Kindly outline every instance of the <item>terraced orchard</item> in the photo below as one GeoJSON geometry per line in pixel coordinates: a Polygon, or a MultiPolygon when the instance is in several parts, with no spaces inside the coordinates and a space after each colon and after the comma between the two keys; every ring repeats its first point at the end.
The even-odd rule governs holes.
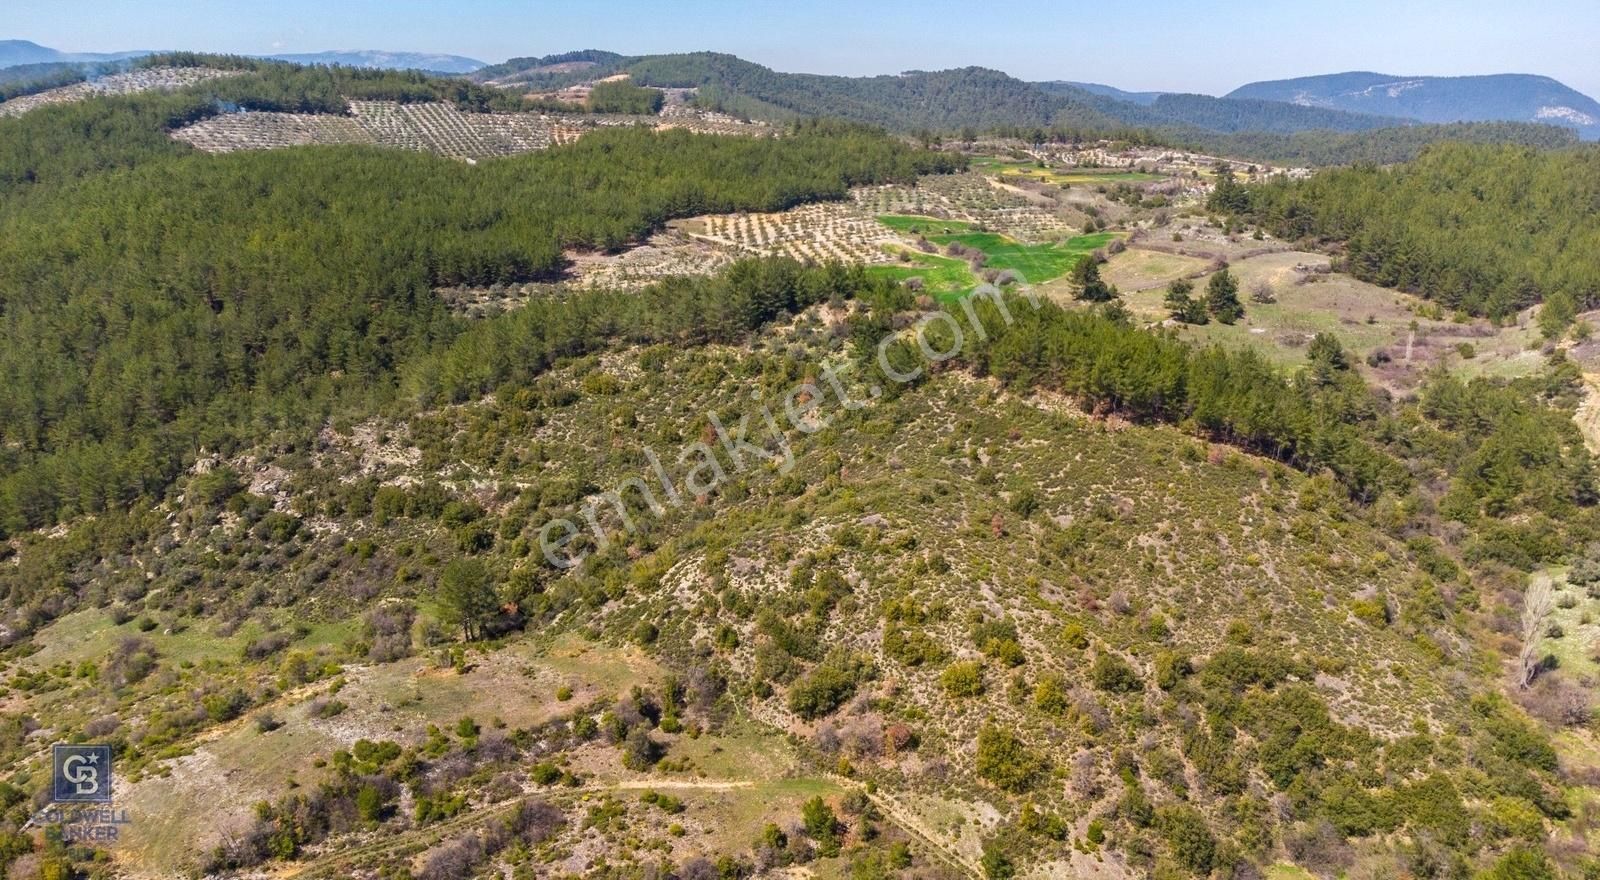
{"type": "Polygon", "coordinates": [[[239,75],[239,71],[220,70],[202,67],[170,67],[137,70],[109,75],[91,80],[16,98],[0,103],[0,117],[14,117],[45,106],[79,101],[98,96],[123,95],[149,91],[170,91],[213,79],[239,75]]]}
{"type": "Polygon", "coordinates": [[[674,276],[711,274],[725,267],[737,257],[732,250],[694,237],[678,229],[650,236],[644,244],[615,255],[570,253],[577,286],[594,288],[632,289],[674,276]]]}
{"type": "Polygon", "coordinates": [[[567,117],[527,113],[466,113],[449,104],[435,102],[351,101],[349,117],[323,114],[300,114],[265,112],[244,112],[221,115],[174,131],[172,136],[208,152],[218,153],[306,145],[366,144],[433,153],[459,159],[472,159],[509,155],[544,149],[576,140],[586,128],[567,117]]]}
{"type": "Polygon", "coordinates": [[[208,153],[227,153],[242,150],[256,150],[315,145],[376,144],[376,138],[353,117],[324,114],[310,114],[243,111],[213,117],[175,131],[172,136],[208,153]]]}
{"type": "Polygon", "coordinates": [[[679,128],[698,133],[738,136],[769,136],[776,131],[769,126],[744,123],[727,116],[690,109],[680,110],[669,117],[493,112],[466,112],[443,102],[350,101],[348,116],[250,111],[231,113],[209,118],[174,131],[172,136],[207,152],[220,153],[311,145],[364,144],[426,152],[467,160],[519,154],[571,143],[587,132],[600,127],[646,125],[659,129],[679,128]]]}
{"type": "Polygon", "coordinates": [[[852,196],[867,212],[880,215],[915,215],[949,219],[977,224],[1024,241],[1040,241],[1059,237],[1073,228],[1049,206],[997,185],[984,175],[971,173],[922,178],[915,186],[896,185],[858,189],[852,196]]]}
{"type": "Polygon", "coordinates": [[[683,225],[684,231],[693,236],[743,253],[768,256],[786,256],[800,260],[875,264],[889,261],[891,257],[884,246],[902,242],[900,236],[852,203],[838,202],[804,206],[779,213],[704,216],[683,225]]]}

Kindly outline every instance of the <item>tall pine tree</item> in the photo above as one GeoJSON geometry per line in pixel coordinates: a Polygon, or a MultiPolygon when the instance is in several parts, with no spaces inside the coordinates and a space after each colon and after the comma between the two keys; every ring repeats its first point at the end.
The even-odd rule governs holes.
{"type": "Polygon", "coordinates": [[[1074,270],[1075,298],[1081,301],[1100,303],[1110,301],[1118,296],[1117,290],[1103,281],[1100,276],[1098,267],[1100,260],[1095,254],[1079,262],[1074,270]]]}
{"type": "Polygon", "coordinates": [[[1185,279],[1177,279],[1170,284],[1166,293],[1165,304],[1171,319],[1182,323],[1198,325],[1205,324],[1209,321],[1205,303],[1194,298],[1192,294],[1194,288],[1193,283],[1185,279]]]}
{"type": "Polygon", "coordinates": [[[1228,268],[1224,268],[1213,276],[1208,284],[1206,305],[1209,312],[1216,320],[1224,324],[1233,324],[1243,316],[1244,309],[1238,297],[1238,281],[1228,268]]]}

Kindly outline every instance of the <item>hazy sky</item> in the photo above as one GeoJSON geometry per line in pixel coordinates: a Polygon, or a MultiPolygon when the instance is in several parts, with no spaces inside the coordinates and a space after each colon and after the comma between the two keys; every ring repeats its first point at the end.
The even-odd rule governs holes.
{"type": "Polygon", "coordinates": [[[7,0],[0,14],[0,38],[21,38],[73,52],[176,48],[258,54],[356,48],[443,52],[497,62],[512,56],[542,55],[582,48],[602,48],[632,54],[708,49],[729,52],[781,70],[858,75],[975,65],[998,68],[1024,78],[1103,81],[1127,89],[1222,93],[1249,81],[1360,69],[1407,75],[1452,75],[1505,72],[1546,74],[1600,98],[1600,4],[1595,0],[1452,0],[1326,0],[1322,2],[1039,2],[815,0],[784,3],[721,0],[670,3],[618,0],[599,3],[502,0],[7,0]]]}

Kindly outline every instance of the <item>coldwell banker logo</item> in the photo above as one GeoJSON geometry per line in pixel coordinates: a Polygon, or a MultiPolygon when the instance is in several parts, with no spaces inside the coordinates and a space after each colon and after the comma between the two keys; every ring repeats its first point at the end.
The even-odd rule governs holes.
{"type": "Polygon", "coordinates": [[[107,745],[88,745],[56,744],[53,748],[53,800],[58,803],[111,803],[112,796],[111,747],[107,745]]]}
{"type": "Polygon", "coordinates": [[[107,745],[55,744],[53,748],[52,805],[35,813],[26,826],[58,826],[62,840],[68,843],[113,844],[121,839],[122,827],[131,824],[127,811],[112,808],[112,748],[107,745]]]}

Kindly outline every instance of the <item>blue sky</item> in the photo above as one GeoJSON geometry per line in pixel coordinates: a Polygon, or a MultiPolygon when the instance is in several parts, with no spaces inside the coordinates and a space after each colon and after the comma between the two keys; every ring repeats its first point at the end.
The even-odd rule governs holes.
{"type": "Polygon", "coordinates": [[[68,51],[179,48],[256,54],[363,48],[453,53],[489,60],[599,47],[629,54],[707,49],[730,52],[781,70],[858,75],[971,65],[994,67],[1026,79],[1068,79],[1106,82],[1123,88],[1221,93],[1249,81],[1359,69],[1409,75],[1453,75],[1503,72],[1542,73],[1600,97],[1600,10],[1595,0],[1525,0],[1521,2],[1386,0],[1308,3],[1240,2],[1039,2],[815,0],[786,3],[721,0],[670,3],[618,0],[600,3],[533,0],[7,0],[0,18],[0,38],[28,39],[68,51]]]}

